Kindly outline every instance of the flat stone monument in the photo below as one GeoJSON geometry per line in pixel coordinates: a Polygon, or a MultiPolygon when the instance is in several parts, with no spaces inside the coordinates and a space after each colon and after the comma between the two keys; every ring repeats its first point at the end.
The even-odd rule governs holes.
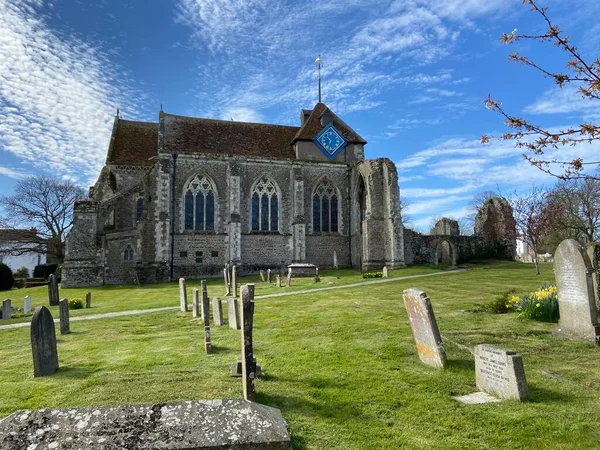
{"type": "Polygon", "coordinates": [[[407,311],[412,331],[419,357],[423,363],[436,368],[444,368],[447,362],[446,355],[431,303],[425,292],[414,288],[404,290],[403,297],[405,307],[407,311]]]}
{"type": "Polygon", "coordinates": [[[293,274],[293,276],[298,277],[314,277],[317,273],[317,267],[315,264],[305,263],[294,263],[287,266],[289,273],[293,274]]]}
{"type": "Polygon", "coordinates": [[[30,331],[33,359],[34,377],[41,377],[51,375],[57,371],[59,366],[54,322],[50,311],[44,306],[35,309],[32,318],[30,331]]]}
{"type": "Polygon", "coordinates": [[[87,309],[91,308],[92,299],[92,295],[91,292],[88,292],[86,295],[86,301],[85,308],[87,309]]]}
{"type": "Polygon", "coordinates": [[[38,450],[55,449],[74,449],[97,450],[113,449],[178,450],[213,450],[217,449],[288,450],[292,448],[287,425],[278,409],[240,399],[234,399],[124,406],[116,407],[93,407],[55,410],[17,411],[0,422],[0,449],[9,450],[34,449],[38,450]]]}
{"type": "Polygon", "coordinates": [[[68,299],[64,298],[59,301],[59,309],[60,327],[60,331],[61,335],[68,334],[70,333],[70,323],[69,310],[68,299]]]}
{"type": "Polygon", "coordinates": [[[59,294],[57,278],[54,274],[50,274],[48,280],[48,284],[49,306],[57,306],[59,301],[59,294]]]}
{"type": "Polygon", "coordinates": [[[30,296],[25,296],[24,299],[24,313],[31,313],[32,311],[32,300],[30,296]]]}
{"type": "Polygon", "coordinates": [[[522,401],[526,399],[528,394],[528,388],[522,358],[516,352],[500,348],[492,345],[483,344],[475,346],[474,356],[475,360],[476,384],[478,389],[486,393],[502,399],[514,399],[522,401]]]}
{"type": "Polygon", "coordinates": [[[597,322],[597,313],[592,276],[593,270],[589,257],[577,241],[569,238],[560,243],[555,253],[554,262],[554,269],[557,288],[560,317],[558,327],[554,334],[573,339],[584,340],[600,344],[600,326],[597,322]]]}
{"type": "Polygon", "coordinates": [[[3,320],[7,320],[11,319],[11,314],[12,310],[11,301],[10,299],[4,299],[2,303],[2,318],[3,320]]]}
{"type": "Polygon", "coordinates": [[[217,297],[212,300],[213,316],[213,321],[215,325],[221,327],[223,324],[223,317],[222,302],[221,298],[217,297]]]}
{"type": "Polygon", "coordinates": [[[180,308],[181,312],[187,312],[188,310],[187,295],[186,286],[186,282],[185,278],[179,278],[179,284],[180,304],[180,308]]]}
{"type": "Polygon", "coordinates": [[[200,316],[200,300],[199,291],[197,288],[193,288],[192,291],[193,296],[192,305],[192,318],[196,318],[200,316]]]}
{"type": "Polygon", "coordinates": [[[235,329],[240,329],[240,322],[238,302],[238,298],[228,298],[228,321],[230,328],[235,329]]]}

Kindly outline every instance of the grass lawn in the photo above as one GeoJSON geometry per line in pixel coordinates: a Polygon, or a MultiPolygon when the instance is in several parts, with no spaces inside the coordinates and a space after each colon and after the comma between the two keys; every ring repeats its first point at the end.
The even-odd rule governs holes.
{"type": "MultiPolygon", "coordinates": [[[[551,264],[542,264],[542,276],[536,276],[532,265],[506,263],[487,265],[473,265],[465,272],[336,290],[256,300],[254,342],[256,358],[268,377],[257,381],[258,401],[281,409],[289,425],[295,449],[595,449],[600,448],[600,349],[589,344],[553,338],[554,324],[519,321],[515,313],[496,315],[480,311],[477,306],[514,287],[520,294],[535,290],[542,281],[553,281],[551,264]],[[451,396],[475,392],[474,363],[468,348],[479,343],[492,343],[521,353],[529,386],[529,401],[468,406],[457,403],[451,396]],[[430,296],[449,359],[449,368],[442,371],[423,366],[418,359],[402,299],[402,289],[420,287],[430,296]]],[[[52,377],[33,379],[28,328],[1,330],[0,367],[0,417],[22,408],[66,407],[241,397],[241,380],[229,377],[229,365],[236,360],[240,350],[239,332],[225,327],[212,327],[213,355],[203,354],[203,331],[199,321],[175,310],[150,314],[71,323],[72,334],[58,337],[60,371],[52,377]]],[[[135,304],[131,298],[141,289],[157,303],[151,306],[178,305],[176,284],[144,288],[110,288],[93,290],[99,305],[135,304]]],[[[257,283],[257,295],[272,288],[257,283]]],[[[209,295],[223,294],[214,283],[209,295]]],[[[142,295],[138,300],[145,305],[151,301],[142,295]]],[[[346,282],[344,273],[338,282],[346,282]]]]}

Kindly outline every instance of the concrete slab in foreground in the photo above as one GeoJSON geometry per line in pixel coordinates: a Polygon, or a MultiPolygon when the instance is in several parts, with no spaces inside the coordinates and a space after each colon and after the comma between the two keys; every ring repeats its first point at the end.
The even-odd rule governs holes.
{"type": "Polygon", "coordinates": [[[51,410],[17,411],[0,422],[0,448],[4,450],[29,449],[41,450],[50,449],[84,449],[88,450],[113,449],[142,449],[198,450],[207,449],[290,450],[291,446],[287,425],[278,409],[239,399],[235,400],[220,400],[112,407],[51,410]]]}

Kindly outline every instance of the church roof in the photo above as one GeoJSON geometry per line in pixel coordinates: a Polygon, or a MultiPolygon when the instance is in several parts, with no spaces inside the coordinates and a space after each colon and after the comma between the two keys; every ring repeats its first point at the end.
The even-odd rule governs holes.
{"type": "Polygon", "coordinates": [[[164,141],[162,151],[182,153],[197,153],[225,155],[255,156],[273,158],[295,158],[295,153],[292,147],[292,140],[299,129],[298,127],[197,118],[184,117],[161,112],[160,119],[164,127],[164,141]]]}
{"type": "Polygon", "coordinates": [[[123,120],[117,117],[113,129],[113,134],[111,138],[106,164],[123,165],[136,165],[149,166],[154,164],[152,157],[157,155],[158,141],[158,124],[154,123],[131,121],[123,120]]]}
{"type": "Polygon", "coordinates": [[[365,140],[353,130],[334,113],[323,103],[317,103],[311,114],[294,137],[293,142],[300,140],[313,140],[325,125],[321,122],[321,118],[327,113],[331,114],[333,120],[333,124],[349,143],[367,144],[365,140]]]}

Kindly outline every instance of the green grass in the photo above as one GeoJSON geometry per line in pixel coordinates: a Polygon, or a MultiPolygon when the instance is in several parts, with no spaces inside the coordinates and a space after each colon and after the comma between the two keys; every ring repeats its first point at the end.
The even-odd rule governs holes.
{"type": "MultiPolygon", "coordinates": [[[[254,340],[255,354],[267,377],[257,381],[258,401],[281,409],[289,424],[295,449],[538,449],[596,449],[600,447],[600,418],[597,413],[600,395],[600,360],[597,348],[590,344],[563,340],[552,336],[555,324],[519,321],[514,313],[493,315],[477,308],[512,287],[521,295],[536,289],[542,281],[553,281],[552,266],[543,263],[541,277],[535,275],[534,266],[516,263],[472,265],[467,272],[291,296],[256,300],[254,340]],[[529,385],[529,400],[525,402],[508,401],[497,404],[466,406],[454,401],[451,396],[475,392],[474,363],[468,348],[480,343],[492,343],[521,353],[529,385]],[[431,298],[449,359],[449,368],[442,371],[423,366],[417,356],[402,298],[402,290],[410,287],[423,288],[431,298]]],[[[198,321],[176,311],[71,323],[72,335],[59,336],[60,371],[52,377],[33,379],[28,329],[1,330],[0,355],[0,417],[22,408],[67,407],[241,397],[241,381],[229,376],[229,366],[240,353],[239,332],[225,327],[211,327],[215,354],[206,356],[202,349],[202,329],[198,321]]],[[[172,298],[171,303],[177,305],[177,285],[155,287],[154,298],[172,298]]],[[[114,303],[125,302],[140,288],[120,288],[109,289],[114,303]]]]}

